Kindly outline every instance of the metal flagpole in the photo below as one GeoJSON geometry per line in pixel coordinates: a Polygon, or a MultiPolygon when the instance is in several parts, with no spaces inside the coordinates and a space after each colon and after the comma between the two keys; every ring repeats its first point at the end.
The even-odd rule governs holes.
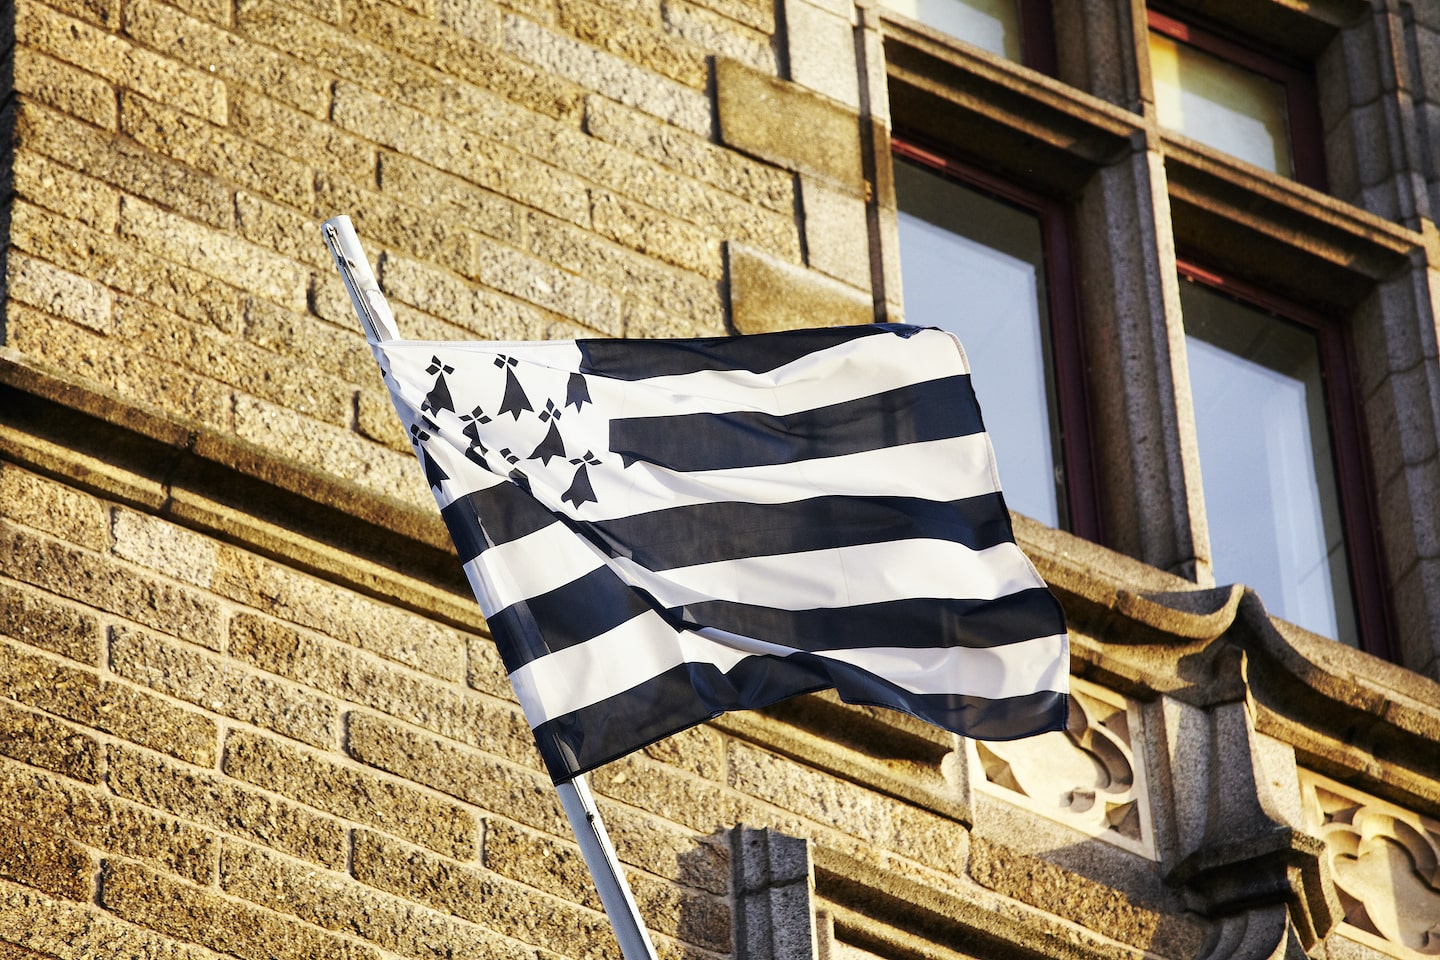
{"type": "MultiPolygon", "coordinates": [[[[654,949],[584,777],[579,775],[570,781],[557,784],[556,788],[606,912],[626,960],[657,960],[654,949]]],[[[392,311],[380,289],[348,216],[341,215],[326,221],[322,228],[325,241],[334,258],[356,312],[369,335],[379,342],[399,338],[392,311]]]]}

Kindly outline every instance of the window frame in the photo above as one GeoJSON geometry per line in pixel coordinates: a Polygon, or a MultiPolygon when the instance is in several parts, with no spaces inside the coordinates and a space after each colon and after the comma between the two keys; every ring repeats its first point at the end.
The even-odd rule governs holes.
{"type": "Polygon", "coordinates": [[[1167,4],[1160,3],[1146,8],[1147,25],[1150,30],[1228,62],[1280,84],[1285,93],[1288,136],[1293,170],[1290,179],[1323,192],[1329,191],[1318,90],[1313,71],[1293,58],[1277,51],[1261,47],[1219,25],[1180,11],[1167,4]]]}
{"type": "Polygon", "coordinates": [[[1225,272],[1210,267],[1191,251],[1181,250],[1176,255],[1177,275],[1183,280],[1198,282],[1225,296],[1313,333],[1317,338],[1326,411],[1335,469],[1342,529],[1346,541],[1350,581],[1361,650],[1396,663],[1391,627],[1394,621],[1379,540],[1373,471],[1360,410],[1348,331],[1338,318],[1295,302],[1225,272]]]}
{"type": "Polygon", "coordinates": [[[1081,319],[1081,305],[1073,244],[1074,228],[1069,208],[1057,199],[963,161],[918,138],[897,132],[890,139],[893,156],[917,163],[968,188],[974,189],[1033,214],[1039,222],[1048,289],[1049,310],[1043,331],[1049,335],[1064,481],[1069,532],[1092,542],[1104,543],[1097,475],[1094,458],[1081,319]]]}

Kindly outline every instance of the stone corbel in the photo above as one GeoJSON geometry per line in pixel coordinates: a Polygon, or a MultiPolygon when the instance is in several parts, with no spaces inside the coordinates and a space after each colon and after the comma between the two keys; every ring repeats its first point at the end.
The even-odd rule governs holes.
{"type": "Polygon", "coordinates": [[[1256,595],[1239,585],[1211,590],[1146,595],[1120,593],[1114,610],[1144,632],[1162,633],[1182,642],[1205,644],[1207,668],[1218,673],[1199,686],[1209,695],[1168,700],[1164,712],[1175,783],[1177,833],[1167,881],[1183,890],[1193,909],[1219,922],[1207,957],[1217,960],[1288,960],[1304,956],[1341,920],[1342,908],[1330,877],[1323,842],[1305,831],[1293,749],[1256,731],[1248,697],[1246,652],[1262,644],[1260,634],[1274,629],[1256,595]]]}

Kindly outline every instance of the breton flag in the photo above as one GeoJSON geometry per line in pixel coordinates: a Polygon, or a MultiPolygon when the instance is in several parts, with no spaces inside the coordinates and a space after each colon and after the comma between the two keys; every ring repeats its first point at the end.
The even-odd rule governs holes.
{"type": "Polygon", "coordinates": [[[960,341],[944,331],[889,324],[707,339],[505,342],[370,341],[551,775],[557,784],[727,710],[758,708],[798,694],[832,687],[848,702],[898,709],[962,735],[998,741],[1066,728],[1069,646],[1061,608],[1016,544],[960,341]]]}

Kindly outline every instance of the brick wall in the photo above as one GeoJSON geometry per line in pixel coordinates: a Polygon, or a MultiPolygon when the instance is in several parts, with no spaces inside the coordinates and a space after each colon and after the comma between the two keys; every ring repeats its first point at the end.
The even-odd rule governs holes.
{"type": "MultiPolygon", "coordinates": [[[[709,335],[902,316],[887,125],[892,107],[913,130],[960,137],[993,170],[1024,169],[1064,191],[1082,241],[1087,342],[1115,552],[1016,516],[1017,534],[1070,616],[1077,695],[1073,736],[981,749],[907,718],[814,696],[705,724],[596,771],[597,799],[662,958],[1087,958],[1289,956],[1301,950],[1372,960],[1410,934],[1364,924],[1408,894],[1440,838],[1440,690],[1416,674],[1271,620],[1253,593],[1183,580],[1197,506],[1163,346],[1180,331],[1164,170],[1195,165],[1119,93],[1139,81],[1139,4],[1054,0],[1057,22],[1086,32],[1052,79],[842,0],[0,0],[0,919],[0,958],[581,958],[619,955],[598,900],[318,231],[328,216],[351,214],[406,337],[427,338],[709,335]],[[1410,851],[1336,894],[1333,877],[1354,858],[1349,810],[1410,851]]],[[[1374,452],[1417,493],[1385,494],[1411,670],[1434,669],[1434,596],[1433,427],[1417,397],[1433,395],[1432,220],[1404,227],[1198,156],[1208,166],[1186,202],[1218,198],[1204,219],[1272,238],[1249,251],[1368,298],[1351,323],[1365,371],[1395,364],[1395,411],[1374,452]],[[1286,257],[1318,244],[1338,261],[1286,257]]],[[[1255,10],[1335,36],[1320,66],[1364,93],[1376,62],[1359,0],[1183,2],[1246,23],[1255,10]]],[[[1419,4],[1419,25],[1370,9],[1417,42],[1440,28],[1419,4]]],[[[1359,174],[1341,193],[1364,200],[1378,179],[1359,174]]]]}

